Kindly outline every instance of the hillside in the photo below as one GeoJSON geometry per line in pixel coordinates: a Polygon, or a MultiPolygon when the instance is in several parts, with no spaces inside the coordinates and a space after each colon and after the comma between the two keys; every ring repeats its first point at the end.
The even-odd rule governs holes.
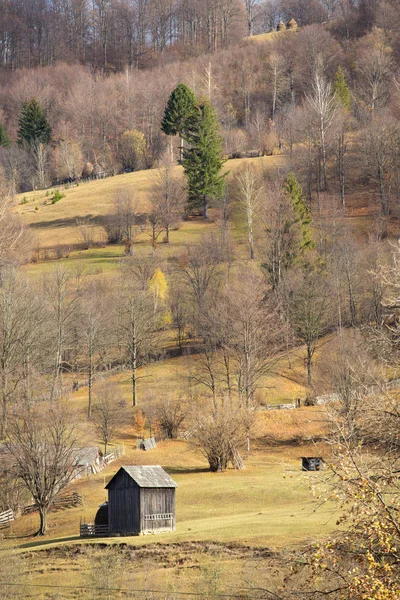
{"type": "Polygon", "coordinates": [[[142,0],[48,0],[34,3],[0,0],[0,599],[55,599],[222,600],[398,600],[400,585],[400,402],[399,387],[400,333],[400,25],[396,0],[327,1],[323,0],[142,0]]]}

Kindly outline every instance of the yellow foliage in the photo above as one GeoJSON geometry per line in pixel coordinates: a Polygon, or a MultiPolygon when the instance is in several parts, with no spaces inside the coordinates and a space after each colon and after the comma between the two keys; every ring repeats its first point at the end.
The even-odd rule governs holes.
{"type": "Polygon", "coordinates": [[[166,278],[164,274],[159,267],[155,272],[153,276],[150,280],[149,285],[150,290],[152,291],[156,300],[165,301],[168,296],[168,286],[166,278]]]}

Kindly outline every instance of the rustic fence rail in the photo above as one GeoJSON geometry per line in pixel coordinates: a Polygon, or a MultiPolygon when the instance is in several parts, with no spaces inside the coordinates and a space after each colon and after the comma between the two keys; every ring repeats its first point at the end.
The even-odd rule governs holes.
{"type": "Polygon", "coordinates": [[[121,456],[125,455],[125,449],[124,445],[116,445],[111,452],[104,456],[104,461],[107,465],[108,464],[112,462],[121,456]]]}
{"type": "Polygon", "coordinates": [[[0,528],[6,527],[9,526],[10,522],[14,521],[15,518],[14,513],[12,509],[10,509],[1,513],[0,514],[0,528]]]}
{"type": "Polygon", "coordinates": [[[102,525],[82,523],[80,525],[80,537],[90,537],[97,536],[106,537],[109,533],[109,529],[108,525],[102,525]]]}
{"type": "MultiPolygon", "coordinates": [[[[79,505],[83,505],[83,497],[78,492],[74,492],[70,494],[64,494],[61,496],[55,498],[51,506],[51,510],[56,511],[74,507],[79,505]]],[[[37,504],[32,504],[23,507],[21,511],[23,515],[29,514],[38,510],[37,504]]]]}

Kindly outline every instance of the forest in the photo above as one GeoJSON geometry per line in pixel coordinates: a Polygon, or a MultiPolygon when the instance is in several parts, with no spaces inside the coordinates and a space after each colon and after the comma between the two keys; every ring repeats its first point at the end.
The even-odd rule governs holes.
{"type": "Polygon", "coordinates": [[[0,0],[0,525],[11,510],[13,521],[0,529],[0,582],[4,598],[160,598],[175,600],[182,597],[264,599],[397,600],[400,587],[399,453],[400,195],[400,19],[396,0],[35,0],[0,0]],[[76,534],[104,501],[104,487],[120,465],[162,465],[177,480],[177,530],[167,535],[83,540],[76,534]],[[88,448],[109,459],[100,472],[76,476],[88,448]],[[322,464],[321,471],[304,474],[299,462],[310,458],[322,464]],[[64,496],[80,498],[80,505],[58,510],[64,496]],[[150,451],[140,450],[147,439],[153,440],[150,451]]]}

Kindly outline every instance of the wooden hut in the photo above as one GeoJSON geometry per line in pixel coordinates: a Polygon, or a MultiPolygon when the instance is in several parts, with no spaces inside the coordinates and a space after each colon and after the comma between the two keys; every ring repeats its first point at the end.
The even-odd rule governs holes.
{"type": "Polygon", "coordinates": [[[175,493],[177,485],[169,475],[159,466],[126,466],[120,468],[107,485],[108,495],[108,519],[109,535],[134,535],[174,531],[176,526],[176,504],[175,493]]]}
{"type": "Polygon", "coordinates": [[[287,25],[287,29],[290,30],[297,30],[298,26],[298,25],[295,19],[293,18],[291,18],[288,23],[287,25]]]}
{"type": "Polygon", "coordinates": [[[279,32],[281,31],[285,31],[286,29],[286,24],[282,21],[280,21],[277,27],[277,31],[279,32]]]}

